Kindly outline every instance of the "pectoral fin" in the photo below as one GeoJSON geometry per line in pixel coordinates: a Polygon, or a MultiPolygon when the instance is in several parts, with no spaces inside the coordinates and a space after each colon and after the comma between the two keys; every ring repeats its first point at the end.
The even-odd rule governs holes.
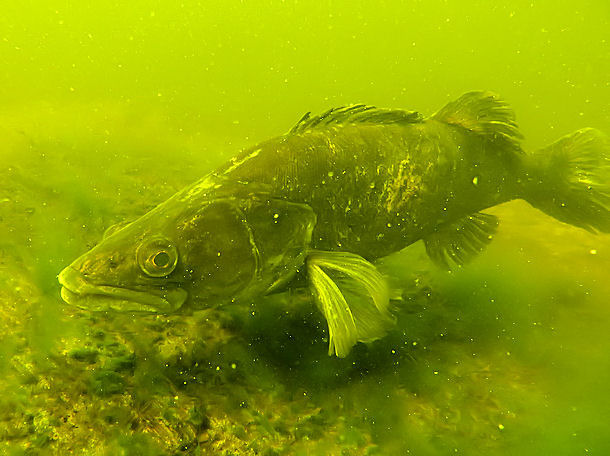
{"type": "Polygon", "coordinates": [[[311,251],[307,259],[307,267],[310,284],[316,299],[316,303],[327,320],[329,331],[329,355],[335,354],[339,357],[345,357],[357,342],[369,342],[383,337],[394,323],[394,319],[389,310],[389,291],[385,279],[373,265],[358,255],[345,252],[333,252],[311,251]]]}
{"type": "Polygon", "coordinates": [[[438,231],[423,239],[429,258],[438,266],[447,270],[452,270],[455,266],[459,267],[475,258],[490,243],[496,231],[498,224],[498,218],[492,215],[481,213],[476,213],[452,223],[442,226],[438,231]]]}

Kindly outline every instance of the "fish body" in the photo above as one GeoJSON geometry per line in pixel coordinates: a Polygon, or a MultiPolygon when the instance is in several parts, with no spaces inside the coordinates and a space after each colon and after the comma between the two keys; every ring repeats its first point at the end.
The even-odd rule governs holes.
{"type": "Polygon", "coordinates": [[[386,282],[371,262],[423,239],[430,258],[444,268],[458,267],[477,255],[492,238],[498,221],[481,210],[520,197],[558,219],[591,230],[610,232],[610,156],[607,138],[593,129],[581,130],[534,154],[524,154],[514,116],[504,101],[487,92],[471,92],[454,101],[429,118],[412,111],[378,109],[362,105],[332,109],[318,116],[305,115],[290,132],[252,147],[133,222],[110,234],[96,247],[73,262],[59,275],[64,300],[84,308],[174,313],[187,303],[193,308],[252,299],[290,285],[298,273],[305,274],[316,303],[328,322],[330,338],[329,353],[345,357],[355,343],[380,339],[393,325],[386,282]]]}
{"type": "Polygon", "coordinates": [[[278,197],[310,206],[319,217],[313,233],[312,247],[321,250],[339,250],[352,252],[372,260],[399,250],[435,231],[440,226],[513,198],[518,188],[517,180],[522,172],[518,148],[491,152],[485,139],[456,126],[433,119],[420,120],[414,122],[386,124],[361,123],[342,124],[325,129],[311,129],[271,140],[246,151],[231,164],[219,170],[219,176],[232,181],[254,182],[268,186],[270,192],[278,197]]]}

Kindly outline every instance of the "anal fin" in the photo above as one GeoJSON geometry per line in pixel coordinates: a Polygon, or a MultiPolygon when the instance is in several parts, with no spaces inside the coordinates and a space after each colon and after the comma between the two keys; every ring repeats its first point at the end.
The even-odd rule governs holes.
{"type": "Polygon", "coordinates": [[[444,269],[449,270],[459,267],[475,258],[491,241],[497,229],[499,222],[496,216],[483,213],[475,213],[449,224],[441,226],[438,231],[424,238],[426,251],[431,260],[438,266],[444,269]]]}

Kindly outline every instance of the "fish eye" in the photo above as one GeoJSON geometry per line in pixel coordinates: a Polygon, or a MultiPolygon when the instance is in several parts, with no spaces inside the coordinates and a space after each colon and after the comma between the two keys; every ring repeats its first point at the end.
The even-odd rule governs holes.
{"type": "Polygon", "coordinates": [[[152,237],[154,238],[145,239],[139,247],[136,252],[137,261],[142,271],[147,275],[151,277],[163,277],[172,273],[177,264],[178,256],[177,249],[170,240],[163,237],[152,237]]]}
{"type": "Polygon", "coordinates": [[[166,267],[170,262],[170,256],[168,252],[162,250],[153,256],[152,261],[155,265],[156,266],[160,268],[166,267]]]}

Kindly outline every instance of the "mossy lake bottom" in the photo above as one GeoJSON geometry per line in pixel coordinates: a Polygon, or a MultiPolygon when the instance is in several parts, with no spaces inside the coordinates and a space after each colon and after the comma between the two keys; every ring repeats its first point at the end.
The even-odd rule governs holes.
{"type": "Polygon", "coordinates": [[[103,154],[97,148],[99,137],[11,134],[0,181],[0,338],[0,453],[12,455],[199,455],[377,455],[609,454],[610,446],[607,424],[610,420],[609,304],[610,237],[588,233],[555,221],[517,200],[489,211],[501,218],[500,230],[489,248],[472,264],[452,274],[433,269],[419,244],[382,261],[379,266],[403,296],[394,305],[399,324],[387,337],[368,345],[359,344],[345,360],[327,356],[327,329],[312,302],[289,294],[270,296],[245,307],[214,308],[186,316],[151,316],[85,312],[61,302],[56,275],[65,265],[99,241],[106,226],[143,213],[210,170],[215,163],[200,159],[189,139],[176,133],[161,144],[140,131],[128,130],[121,136],[110,126],[103,154]]]}

